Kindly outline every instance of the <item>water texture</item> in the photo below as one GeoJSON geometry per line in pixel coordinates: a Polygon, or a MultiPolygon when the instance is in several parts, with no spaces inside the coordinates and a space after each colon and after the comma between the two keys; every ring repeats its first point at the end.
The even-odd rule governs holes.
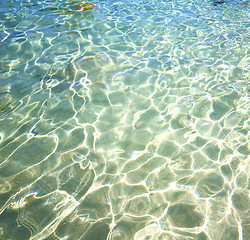
{"type": "Polygon", "coordinates": [[[99,0],[93,2],[95,8],[86,11],[87,1],[77,0],[0,0],[0,227],[0,240],[46,239],[51,240],[132,240],[156,240],[245,240],[250,239],[249,159],[250,151],[249,126],[250,122],[249,43],[249,0],[216,1],[210,0],[159,0],[129,1],[99,0]]]}

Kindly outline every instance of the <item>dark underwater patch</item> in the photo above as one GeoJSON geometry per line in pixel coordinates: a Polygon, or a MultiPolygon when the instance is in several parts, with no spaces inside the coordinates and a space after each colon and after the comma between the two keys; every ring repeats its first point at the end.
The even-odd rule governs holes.
{"type": "Polygon", "coordinates": [[[217,6],[216,5],[224,4],[226,1],[224,0],[213,0],[213,5],[217,6]]]}

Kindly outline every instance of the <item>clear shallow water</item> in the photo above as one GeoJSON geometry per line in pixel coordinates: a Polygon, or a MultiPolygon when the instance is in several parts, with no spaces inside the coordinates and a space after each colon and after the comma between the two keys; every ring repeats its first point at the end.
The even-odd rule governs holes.
{"type": "Polygon", "coordinates": [[[0,18],[0,69],[1,73],[0,90],[0,232],[0,239],[129,239],[201,239],[219,240],[249,239],[249,92],[249,1],[226,1],[220,5],[210,1],[95,1],[96,9],[84,12],[82,1],[21,1],[1,1],[0,18]]]}

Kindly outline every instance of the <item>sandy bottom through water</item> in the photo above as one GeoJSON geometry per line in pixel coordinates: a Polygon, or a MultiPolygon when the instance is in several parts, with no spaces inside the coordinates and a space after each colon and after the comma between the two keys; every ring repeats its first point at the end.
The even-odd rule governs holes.
{"type": "Polygon", "coordinates": [[[84,8],[85,1],[15,1],[3,3],[0,12],[0,206],[0,240],[34,239],[105,240],[157,239],[168,240],[227,240],[250,239],[249,216],[249,92],[249,1],[226,1],[222,4],[216,4],[212,1],[110,1],[95,1],[96,8],[87,12],[84,8]]]}

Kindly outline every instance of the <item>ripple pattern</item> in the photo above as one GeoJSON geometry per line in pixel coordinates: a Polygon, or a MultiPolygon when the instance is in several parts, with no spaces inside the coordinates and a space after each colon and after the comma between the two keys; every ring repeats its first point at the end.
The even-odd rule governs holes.
{"type": "Polygon", "coordinates": [[[249,217],[249,161],[250,149],[249,126],[250,89],[249,80],[249,1],[175,0],[144,0],[132,1],[96,0],[94,9],[85,9],[90,2],[79,0],[53,0],[40,1],[13,0],[1,1],[0,18],[0,225],[0,239],[99,240],[141,240],[145,239],[194,240],[218,239],[229,240],[250,240],[249,217]]]}

